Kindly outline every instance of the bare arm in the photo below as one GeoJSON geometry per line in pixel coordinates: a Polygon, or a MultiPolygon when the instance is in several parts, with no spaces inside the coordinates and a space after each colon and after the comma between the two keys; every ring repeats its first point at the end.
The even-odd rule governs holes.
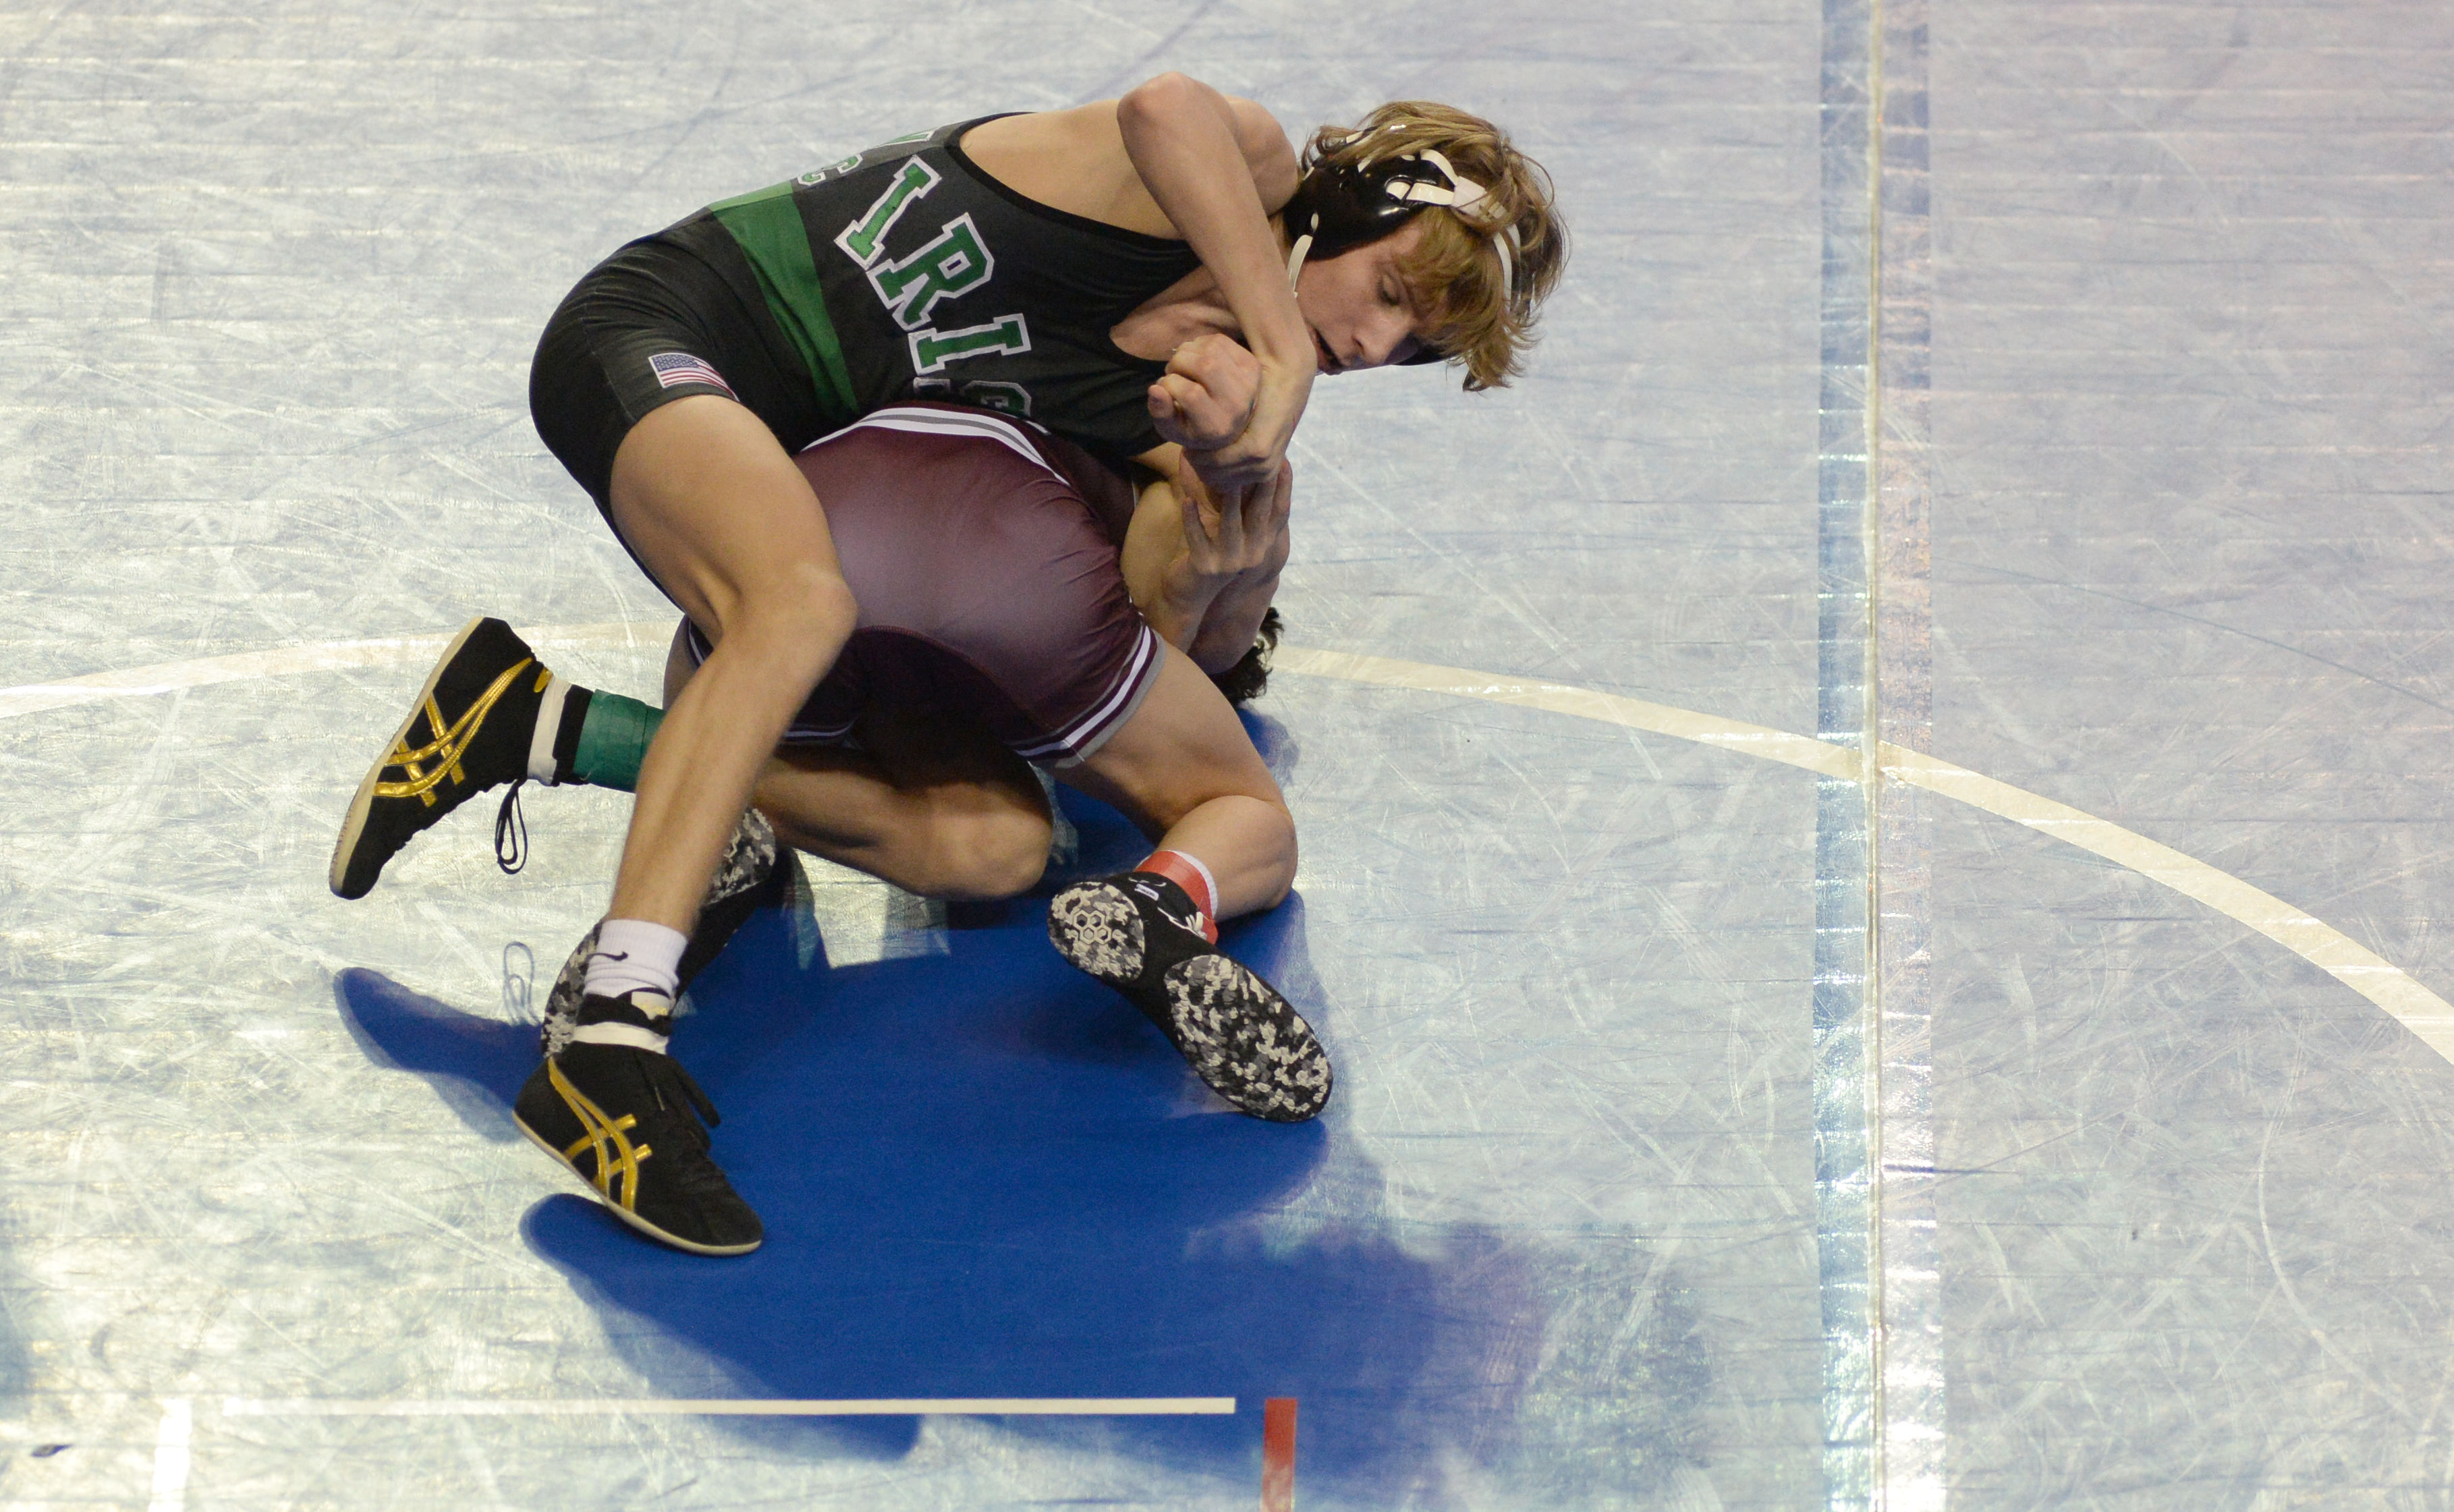
{"type": "Polygon", "coordinates": [[[1289,553],[1292,469],[1284,466],[1269,484],[1249,491],[1223,509],[1185,468],[1173,479],[1155,479],[1143,487],[1123,550],[1121,565],[1130,595],[1156,631],[1211,675],[1228,671],[1251,649],[1289,553]]]}
{"type": "MultiPolygon", "coordinates": [[[[1105,99],[1064,110],[1004,116],[976,126],[963,135],[961,148],[976,165],[1010,189],[1042,204],[1124,230],[1173,239],[1184,235],[1153,196],[1127,150],[1117,99],[1105,99]]],[[[1274,118],[1257,102],[1212,93],[1226,109],[1237,153],[1265,212],[1275,214],[1293,194],[1299,175],[1296,151],[1274,118]]],[[[1231,174],[1234,167],[1223,159],[1209,166],[1231,174]]]]}
{"type": "Polygon", "coordinates": [[[1215,489],[1235,490],[1259,484],[1277,470],[1303,410],[1318,365],[1314,343],[1285,277],[1282,254],[1263,203],[1261,177],[1272,191],[1294,191],[1294,156],[1256,173],[1247,161],[1236,108],[1214,89],[1179,73],[1169,73],[1139,86],[1116,101],[1116,114],[1126,153],[1156,204],[1208,268],[1260,369],[1258,393],[1250,422],[1238,437],[1194,459],[1215,489]]]}

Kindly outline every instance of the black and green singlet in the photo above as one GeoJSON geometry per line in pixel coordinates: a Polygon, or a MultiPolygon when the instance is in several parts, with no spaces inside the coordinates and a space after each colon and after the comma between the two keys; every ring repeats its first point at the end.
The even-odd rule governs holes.
{"type": "Polygon", "coordinates": [[[1109,337],[1119,319],[1199,266],[1187,244],[1103,225],[1030,200],[992,179],[960,151],[961,133],[991,116],[946,126],[870,149],[784,183],[712,205],[661,236],[694,251],[721,236],[740,254],[707,259],[719,272],[747,267],[757,287],[736,292],[765,307],[806,369],[821,410],[840,424],[888,404],[914,397],[974,404],[1035,419],[1116,462],[1159,444],[1145,407],[1145,390],[1165,365],[1126,354],[1109,337]]]}

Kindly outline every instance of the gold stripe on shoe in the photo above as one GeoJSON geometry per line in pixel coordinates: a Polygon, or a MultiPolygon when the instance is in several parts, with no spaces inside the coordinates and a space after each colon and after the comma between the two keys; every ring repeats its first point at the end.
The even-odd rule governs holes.
{"type": "Polygon", "coordinates": [[[551,1058],[545,1063],[551,1083],[587,1132],[561,1153],[576,1171],[576,1159],[584,1148],[594,1156],[594,1171],[588,1178],[598,1192],[626,1211],[634,1213],[639,1182],[639,1164],[654,1153],[648,1144],[634,1145],[627,1134],[636,1124],[636,1116],[628,1114],[612,1120],[567,1079],[551,1058]],[[622,1187],[619,1196],[613,1190],[617,1179],[622,1187]]]}
{"type": "MultiPolygon", "coordinates": [[[[475,738],[488,716],[524,669],[537,664],[529,656],[508,669],[449,726],[431,693],[422,709],[435,738],[413,750],[408,748],[406,731],[382,764],[400,767],[407,775],[407,781],[376,781],[372,791],[376,798],[416,797],[429,808],[439,801],[431,790],[448,777],[456,784],[469,780],[460,763],[463,755],[475,738]]],[[[552,674],[539,665],[537,691],[543,690],[552,674]]]]}

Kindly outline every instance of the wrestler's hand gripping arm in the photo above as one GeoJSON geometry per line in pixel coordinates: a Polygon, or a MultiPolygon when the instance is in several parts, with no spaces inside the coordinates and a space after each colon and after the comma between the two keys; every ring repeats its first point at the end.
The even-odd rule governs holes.
{"type": "MultiPolygon", "coordinates": [[[[1269,178],[1267,205],[1237,112],[1217,91],[1179,73],[1169,73],[1142,84],[1117,100],[1116,113],[1126,153],[1152,198],[1212,274],[1261,372],[1248,422],[1238,435],[1200,452],[1194,460],[1216,490],[1235,490],[1264,482],[1282,460],[1318,369],[1316,348],[1286,278],[1284,254],[1267,218],[1295,190],[1295,161],[1281,135],[1257,174],[1269,178]]],[[[1176,404],[1186,380],[1173,372],[1153,387],[1155,412],[1163,393],[1176,404]]]]}
{"type": "Polygon", "coordinates": [[[1266,483],[1222,502],[1204,488],[1188,464],[1179,463],[1174,479],[1153,479],[1143,486],[1119,562],[1130,596],[1156,632],[1213,675],[1230,669],[1251,649],[1291,548],[1292,464],[1284,464],[1266,483]]]}

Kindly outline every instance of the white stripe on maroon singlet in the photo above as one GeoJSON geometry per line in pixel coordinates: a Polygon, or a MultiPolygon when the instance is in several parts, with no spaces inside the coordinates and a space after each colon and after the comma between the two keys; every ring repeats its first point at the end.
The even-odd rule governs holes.
{"type": "Polygon", "coordinates": [[[1129,701],[1134,691],[1154,660],[1154,649],[1159,639],[1146,623],[1141,623],[1133,652],[1125,668],[1094,709],[1079,716],[1047,738],[1028,748],[1017,748],[1017,754],[1031,760],[1059,750],[1074,756],[1129,701]]]}
{"type": "Polygon", "coordinates": [[[1005,446],[1064,482],[1062,474],[1036,450],[1022,428],[1001,416],[983,411],[962,412],[915,407],[888,407],[863,417],[811,443],[804,451],[813,450],[860,428],[874,428],[955,438],[990,439],[1005,446]]]}

